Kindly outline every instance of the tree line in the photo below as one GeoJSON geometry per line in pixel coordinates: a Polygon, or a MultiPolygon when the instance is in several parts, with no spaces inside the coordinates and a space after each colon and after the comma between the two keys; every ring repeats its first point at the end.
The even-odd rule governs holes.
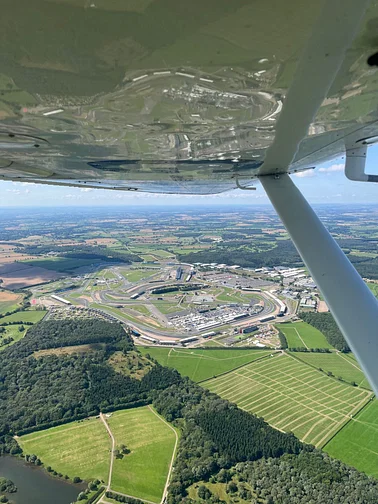
{"type": "Polygon", "coordinates": [[[285,335],[281,330],[276,327],[278,331],[278,335],[280,343],[281,350],[282,349],[287,349],[288,347],[288,345],[287,340],[285,335]]]}
{"type": "Polygon", "coordinates": [[[30,255],[44,255],[50,252],[55,252],[61,257],[65,258],[86,259],[98,260],[105,262],[122,262],[126,263],[137,262],[141,262],[142,260],[138,255],[127,252],[122,252],[99,245],[97,246],[84,245],[85,244],[72,246],[68,245],[58,246],[60,245],[25,245],[19,249],[15,249],[15,251],[30,255]]]}
{"type": "Polygon", "coordinates": [[[105,496],[114,500],[121,503],[132,504],[142,504],[145,502],[136,498],[125,496],[127,495],[121,495],[111,491],[106,491],[105,496]]]}
{"type": "Polygon", "coordinates": [[[310,348],[310,349],[306,347],[292,347],[287,349],[291,352],[318,353],[331,353],[331,350],[328,348],[310,348]]]}

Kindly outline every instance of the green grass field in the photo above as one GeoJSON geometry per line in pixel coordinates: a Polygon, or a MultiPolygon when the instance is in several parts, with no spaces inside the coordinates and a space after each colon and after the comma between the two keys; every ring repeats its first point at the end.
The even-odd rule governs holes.
{"type": "Polygon", "coordinates": [[[102,270],[101,274],[102,278],[109,280],[113,280],[113,279],[117,278],[115,274],[111,271],[107,269],[103,270],[102,270]]]}
{"type": "Polygon", "coordinates": [[[19,329],[20,325],[18,324],[16,325],[9,325],[5,327],[5,332],[0,335],[3,338],[7,338],[12,337],[13,341],[6,345],[1,345],[2,340],[0,337],[0,351],[1,351],[12,345],[23,338],[25,335],[28,328],[28,326],[24,331],[20,332],[19,329]]]}
{"type": "Polygon", "coordinates": [[[146,278],[152,275],[154,273],[143,270],[121,270],[121,274],[130,282],[137,282],[144,278],[146,278]]]}
{"type": "Polygon", "coordinates": [[[323,449],[333,457],[337,458],[361,471],[378,478],[378,401],[375,400],[371,402],[346,425],[323,449]]]}
{"type": "Polygon", "coordinates": [[[111,488],[115,491],[159,503],[161,499],[166,481],[174,449],[176,437],[172,428],[148,407],[143,407],[114,412],[108,422],[110,428],[116,441],[116,446],[123,444],[131,450],[130,454],[124,456],[122,460],[116,459],[114,462],[111,488]]]}
{"type": "Polygon", "coordinates": [[[242,294],[235,290],[227,288],[224,288],[222,293],[218,295],[217,294],[216,300],[221,301],[228,302],[245,303],[249,301],[248,299],[244,298],[242,294]]]}
{"type": "Polygon", "coordinates": [[[46,466],[50,466],[57,471],[72,478],[76,476],[89,480],[97,478],[106,482],[109,473],[111,441],[105,427],[100,419],[91,419],[80,422],[75,422],[22,436],[18,441],[25,453],[37,455],[46,466]]]}
{"type": "MultiPolygon", "coordinates": [[[[231,504],[235,502],[229,492],[227,492],[227,483],[213,483],[206,481],[201,481],[193,484],[187,490],[189,498],[193,499],[194,502],[204,502],[198,496],[198,487],[203,485],[209,489],[214,496],[221,500],[222,503],[231,504]]],[[[247,504],[251,503],[251,500],[246,500],[238,497],[236,502],[243,504],[247,504]]],[[[254,497],[256,495],[248,483],[244,483],[246,489],[249,489],[254,497]]],[[[258,502],[262,504],[263,500],[253,500],[252,502],[258,502]]],[[[231,479],[237,483],[236,477],[231,479]]]]}
{"type": "Polygon", "coordinates": [[[378,284],[373,282],[367,282],[367,285],[371,291],[374,295],[374,296],[378,298],[378,284]]]}
{"type": "MultiPolygon", "coordinates": [[[[106,312],[110,313],[118,318],[121,317],[121,320],[127,321],[128,320],[137,324],[142,322],[145,326],[153,328],[163,328],[167,332],[175,330],[163,327],[160,323],[155,320],[154,323],[147,319],[143,318],[143,320],[140,318],[136,318],[136,315],[134,316],[127,312],[127,308],[123,311],[117,308],[111,306],[105,305],[101,305],[96,303],[92,303],[91,306],[93,308],[98,308],[106,312]]],[[[138,316],[142,317],[142,313],[138,316]]]]}
{"type": "Polygon", "coordinates": [[[224,348],[224,345],[216,340],[208,340],[202,345],[205,347],[220,348],[224,348]]]}
{"type": "MultiPolygon", "coordinates": [[[[165,486],[176,440],[175,432],[161,417],[148,407],[141,407],[127,410],[114,412],[107,420],[116,442],[116,448],[123,444],[132,451],[121,459],[114,459],[111,487],[112,490],[159,503],[165,486]]],[[[54,470],[72,478],[76,476],[86,480],[97,479],[107,482],[109,472],[111,452],[111,443],[110,438],[101,419],[93,419],[75,422],[42,431],[31,433],[17,439],[25,454],[36,454],[46,466],[50,466],[54,470]]]]}
{"type": "Polygon", "coordinates": [[[156,257],[150,254],[145,254],[147,255],[140,255],[141,258],[145,261],[156,261],[156,257]]]}
{"type": "Polygon", "coordinates": [[[0,324],[12,322],[29,322],[36,323],[42,319],[47,311],[31,310],[29,311],[21,311],[4,317],[0,319],[0,324]]]}
{"type": "Polygon", "coordinates": [[[93,264],[99,262],[96,260],[88,259],[64,258],[54,257],[56,258],[44,259],[38,259],[26,261],[22,261],[33,266],[40,267],[60,272],[70,271],[76,268],[93,264]]]}
{"type": "Polygon", "coordinates": [[[346,355],[342,353],[327,353],[295,352],[292,356],[299,358],[303,361],[327,372],[331,371],[335,377],[340,377],[349,382],[355,382],[356,384],[371,389],[366,379],[357,362],[351,359],[346,355]]]}
{"type": "Polygon", "coordinates": [[[39,321],[43,318],[46,313],[46,311],[29,310],[31,311],[21,311],[4,317],[0,319],[0,325],[6,323],[12,323],[9,325],[4,326],[5,332],[0,334],[0,351],[12,345],[23,338],[30,326],[24,326],[24,330],[20,332],[19,328],[22,324],[19,322],[30,322],[35,323],[39,321]],[[1,345],[2,339],[10,337],[13,339],[9,344],[5,345],[1,345]]]}
{"type": "Polygon", "coordinates": [[[294,323],[276,324],[276,327],[282,331],[285,335],[288,343],[289,348],[305,347],[310,348],[332,348],[330,344],[327,341],[324,335],[318,330],[305,322],[296,322],[294,323]]]}
{"type": "Polygon", "coordinates": [[[152,251],[154,255],[155,255],[162,258],[171,258],[175,256],[171,253],[167,251],[161,249],[157,249],[152,251]]]}
{"type": "Polygon", "coordinates": [[[230,303],[230,302],[245,303],[249,303],[252,299],[257,303],[263,298],[255,293],[241,292],[233,289],[227,288],[222,288],[220,292],[218,291],[215,292],[216,298],[218,301],[222,301],[230,303]]]}
{"type": "Polygon", "coordinates": [[[182,310],[183,309],[182,307],[178,307],[178,301],[175,303],[171,303],[167,301],[154,301],[153,303],[156,308],[163,314],[167,314],[182,310]]]}
{"type": "Polygon", "coordinates": [[[225,375],[208,381],[203,384],[206,388],[235,403],[244,410],[254,413],[262,417],[274,427],[287,432],[291,431],[302,440],[320,447],[324,445],[330,438],[350,417],[354,413],[360,409],[373,394],[369,391],[354,387],[329,377],[313,368],[286,354],[276,354],[233,371],[225,375]]]}
{"type": "Polygon", "coordinates": [[[265,350],[246,350],[228,349],[224,350],[212,349],[176,349],[152,347],[138,347],[142,354],[148,354],[155,359],[162,365],[177,369],[181,375],[186,376],[195,381],[200,381],[208,379],[231,370],[239,366],[246,364],[271,353],[265,350]]]}
{"type": "Polygon", "coordinates": [[[9,311],[12,311],[18,308],[23,298],[23,295],[17,295],[8,291],[1,291],[0,294],[0,315],[1,315],[9,311]],[[4,299],[9,299],[5,301],[4,300],[4,299]]]}
{"type": "Polygon", "coordinates": [[[18,308],[19,306],[19,304],[18,303],[8,302],[0,302],[0,315],[2,315],[7,312],[9,311],[10,312],[18,308]]]}
{"type": "Polygon", "coordinates": [[[151,314],[149,310],[144,305],[138,304],[140,305],[135,304],[132,305],[127,305],[127,309],[128,308],[144,315],[150,316],[151,314]]]}

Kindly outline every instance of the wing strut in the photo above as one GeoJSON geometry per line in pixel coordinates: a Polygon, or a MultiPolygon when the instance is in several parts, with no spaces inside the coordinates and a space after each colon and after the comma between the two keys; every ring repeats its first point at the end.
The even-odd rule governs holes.
{"type": "Polygon", "coordinates": [[[312,208],[287,174],[262,176],[260,180],[267,194],[288,232],[315,282],[323,295],[340,329],[368,379],[376,395],[378,394],[378,302],[348,259],[316,215],[312,208]]]}

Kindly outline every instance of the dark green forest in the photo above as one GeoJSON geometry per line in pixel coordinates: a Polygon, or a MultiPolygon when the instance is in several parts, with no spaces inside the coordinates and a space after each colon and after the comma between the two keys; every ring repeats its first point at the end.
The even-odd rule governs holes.
{"type": "MultiPolygon", "coordinates": [[[[318,450],[311,451],[301,451],[299,455],[286,454],[279,458],[260,459],[252,462],[239,463],[229,469],[223,469],[209,479],[211,483],[224,483],[231,502],[236,503],[243,499],[253,504],[261,503],[274,504],[376,504],[378,496],[378,481],[360,473],[354,469],[318,450]]],[[[218,498],[204,485],[199,485],[197,492],[197,497],[204,496],[195,500],[186,499],[185,504],[197,502],[220,503],[225,502],[218,498]]]]}
{"type": "Polygon", "coordinates": [[[61,257],[66,258],[89,259],[106,262],[120,262],[124,263],[141,262],[142,260],[138,255],[127,252],[118,252],[120,251],[110,249],[105,246],[76,245],[72,246],[66,245],[47,245],[24,245],[21,248],[19,242],[16,251],[24,254],[35,255],[42,255],[52,252],[56,252],[61,257]]]}
{"type": "MultiPolygon", "coordinates": [[[[97,319],[75,320],[68,320],[47,320],[34,325],[28,330],[27,337],[12,347],[7,351],[7,356],[20,357],[25,357],[38,350],[86,344],[91,344],[102,343],[103,348],[109,351],[116,348],[127,351],[133,349],[133,341],[125,331],[122,325],[118,323],[111,323],[97,319]]],[[[0,361],[2,356],[0,353],[0,361]]]]}

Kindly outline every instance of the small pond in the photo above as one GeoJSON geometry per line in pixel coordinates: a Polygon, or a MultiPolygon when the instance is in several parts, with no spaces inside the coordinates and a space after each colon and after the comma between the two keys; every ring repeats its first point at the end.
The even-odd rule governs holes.
{"type": "Polygon", "coordinates": [[[0,456],[0,476],[12,480],[17,487],[18,491],[12,494],[5,494],[10,500],[16,504],[70,504],[76,501],[76,497],[82,489],[84,485],[75,485],[59,478],[53,477],[40,467],[31,465],[26,463],[21,459],[10,456],[0,456]]]}

